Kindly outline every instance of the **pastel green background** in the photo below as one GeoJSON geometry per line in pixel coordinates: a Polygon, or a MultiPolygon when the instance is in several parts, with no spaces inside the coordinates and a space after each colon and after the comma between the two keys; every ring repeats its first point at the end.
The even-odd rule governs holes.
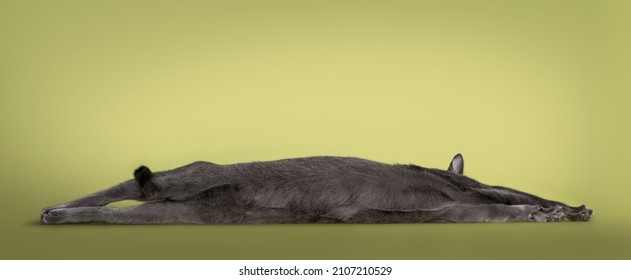
{"type": "Polygon", "coordinates": [[[516,259],[631,259],[630,177],[631,31],[631,6],[625,1],[222,1],[0,1],[0,230],[0,259],[516,259]],[[467,175],[487,183],[509,186],[574,205],[587,204],[597,214],[589,223],[431,224],[393,225],[185,225],[151,226],[91,225],[44,226],[37,224],[41,207],[61,203],[129,179],[134,168],[143,163],[155,170],[170,169],[200,159],[222,164],[315,155],[355,156],[390,163],[398,162],[445,168],[456,152],[464,153],[467,175]]]}

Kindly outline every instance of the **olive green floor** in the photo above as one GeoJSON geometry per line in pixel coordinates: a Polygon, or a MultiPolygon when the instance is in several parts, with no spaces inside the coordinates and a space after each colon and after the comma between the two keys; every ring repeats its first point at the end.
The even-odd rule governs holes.
{"type": "Polygon", "coordinates": [[[631,6],[628,1],[388,1],[364,0],[80,1],[0,1],[0,259],[631,259],[631,51],[631,6]],[[587,204],[597,215],[588,223],[434,224],[388,225],[269,225],[147,226],[85,225],[39,226],[39,210],[130,179],[132,171],[141,164],[162,171],[201,159],[222,164],[315,155],[357,156],[389,163],[399,162],[446,168],[452,156],[460,151],[465,157],[465,174],[486,183],[507,186],[574,205],[587,204]]]}
{"type": "Polygon", "coordinates": [[[187,225],[153,226],[87,225],[41,226],[34,220],[5,225],[13,228],[13,232],[4,235],[2,258],[19,259],[630,259],[629,229],[601,219],[596,219],[588,223],[532,224],[528,223],[506,224],[458,224],[440,225],[436,224],[396,225],[218,225],[207,226],[187,225]]]}

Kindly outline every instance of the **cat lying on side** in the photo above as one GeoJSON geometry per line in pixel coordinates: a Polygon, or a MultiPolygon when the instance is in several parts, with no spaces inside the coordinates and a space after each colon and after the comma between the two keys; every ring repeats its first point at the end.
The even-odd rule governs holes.
{"type": "Polygon", "coordinates": [[[592,216],[592,211],[584,206],[575,207],[505,187],[489,186],[463,175],[464,160],[459,153],[452,160],[447,171],[412,165],[388,164],[357,158],[324,156],[222,165],[206,162],[197,162],[172,170],[154,173],[143,165],[134,172],[134,178],[110,188],[64,204],[43,209],[41,213],[41,223],[48,224],[97,222],[126,224],[249,224],[272,223],[419,223],[442,222],[462,223],[485,222],[557,222],[566,219],[572,221],[588,221],[592,216]],[[137,200],[147,202],[139,206],[124,208],[110,208],[105,205],[120,200],[137,200]]]}

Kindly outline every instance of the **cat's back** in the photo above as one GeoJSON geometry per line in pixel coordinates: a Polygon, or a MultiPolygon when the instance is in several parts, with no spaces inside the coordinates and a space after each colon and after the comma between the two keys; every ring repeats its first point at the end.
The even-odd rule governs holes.
{"type": "Polygon", "coordinates": [[[268,172],[281,173],[302,173],[340,171],[368,172],[372,171],[388,169],[391,165],[375,161],[360,158],[352,157],[324,156],[314,156],[310,157],[306,157],[292,158],[269,161],[259,161],[244,163],[239,163],[226,166],[234,171],[253,174],[261,172],[268,173],[268,172]]]}

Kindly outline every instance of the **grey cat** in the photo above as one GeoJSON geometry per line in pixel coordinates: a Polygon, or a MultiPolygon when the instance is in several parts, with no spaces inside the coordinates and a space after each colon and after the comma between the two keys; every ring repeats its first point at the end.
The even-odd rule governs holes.
{"type": "Polygon", "coordinates": [[[584,206],[572,207],[560,202],[548,200],[509,188],[486,185],[463,175],[464,160],[459,153],[452,160],[447,171],[422,167],[414,165],[386,164],[358,158],[344,157],[313,157],[224,165],[207,162],[196,162],[173,170],[153,173],[143,165],[134,172],[134,178],[110,188],[64,204],[43,209],[41,213],[41,223],[48,224],[99,222],[125,224],[249,224],[272,223],[418,223],[441,222],[463,223],[478,222],[555,222],[567,219],[571,221],[588,221],[594,212],[584,206]],[[138,200],[147,202],[135,207],[119,208],[106,207],[109,203],[123,200],[138,200]]]}

